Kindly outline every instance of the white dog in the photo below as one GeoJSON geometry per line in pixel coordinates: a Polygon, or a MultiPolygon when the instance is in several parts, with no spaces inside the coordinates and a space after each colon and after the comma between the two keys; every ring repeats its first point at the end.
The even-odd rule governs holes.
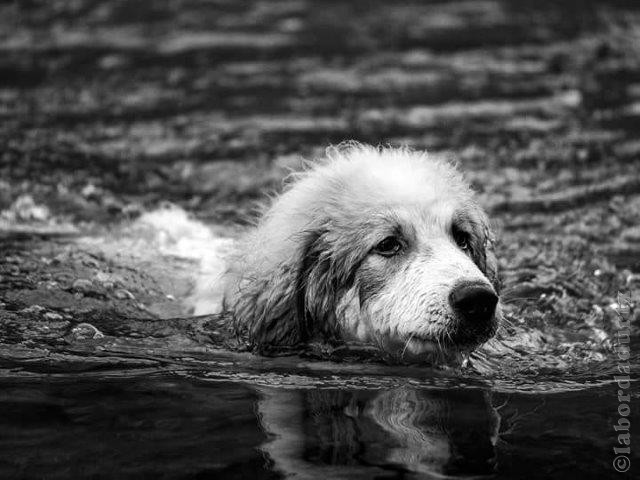
{"type": "Polygon", "coordinates": [[[497,272],[492,239],[486,216],[474,200],[472,192],[458,171],[447,163],[430,159],[426,154],[404,149],[370,147],[354,143],[329,149],[326,158],[301,173],[294,174],[282,194],[273,200],[258,223],[241,244],[228,272],[224,304],[232,313],[237,331],[247,336],[253,347],[260,353],[317,340],[326,342],[353,341],[372,343],[387,352],[405,359],[470,351],[491,337],[500,321],[497,272]]]}

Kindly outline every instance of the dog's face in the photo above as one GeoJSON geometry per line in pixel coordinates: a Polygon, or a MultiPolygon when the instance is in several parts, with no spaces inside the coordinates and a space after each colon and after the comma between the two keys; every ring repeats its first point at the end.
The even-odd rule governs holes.
{"type": "MultiPolygon", "coordinates": [[[[339,229],[343,232],[350,230],[354,242],[362,243],[361,261],[356,264],[351,275],[352,283],[341,290],[336,307],[337,321],[345,333],[362,341],[373,341],[389,352],[406,358],[427,353],[469,350],[489,339],[495,332],[500,314],[497,310],[498,301],[495,262],[490,247],[491,240],[484,216],[478,208],[468,204],[462,205],[447,199],[424,203],[388,205],[366,215],[366,221],[356,219],[339,229]]],[[[308,303],[313,304],[313,299],[308,297],[308,303]]]]}
{"type": "Polygon", "coordinates": [[[341,154],[331,162],[307,173],[275,202],[247,244],[241,258],[232,304],[238,325],[248,331],[258,348],[308,341],[318,335],[328,339],[352,339],[374,343],[393,355],[405,358],[471,350],[492,336],[499,322],[496,263],[492,250],[492,239],[485,215],[475,203],[471,192],[456,170],[447,164],[430,161],[421,155],[405,151],[359,148],[341,154]]]}

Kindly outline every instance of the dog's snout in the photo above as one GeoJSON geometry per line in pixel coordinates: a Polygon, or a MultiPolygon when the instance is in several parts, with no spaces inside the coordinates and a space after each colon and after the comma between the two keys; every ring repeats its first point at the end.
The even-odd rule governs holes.
{"type": "Polygon", "coordinates": [[[474,283],[469,284],[462,284],[454,287],[449,296],[449,301],[452,308],[461,319],[470,322],[488,322],[493,317],[498,300],[498,297],[491,287],[482,284],[474,283]]]}

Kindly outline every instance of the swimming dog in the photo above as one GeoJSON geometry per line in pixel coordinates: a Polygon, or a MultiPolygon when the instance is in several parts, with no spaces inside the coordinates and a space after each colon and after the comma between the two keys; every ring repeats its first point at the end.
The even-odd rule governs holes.
{"type": "Polygon", "coordinates": [[[224,305],[232,313],[236,330],[245,333],[255,351],[265,352],[275,347],[293,346],[318,339],[329,342],[354,341],[372,344],[395,356],[406,358],[456,354],[470,351],[493,336],[501,320],[496,256],[493,249],[494,241],[487,217],[461,173],[448,162],[431,158],[428,154],[404,148],[375,147],[352,143],[328,149],[325,158],[290,176],[282,193],[271,201],[256,225],[240,243],[227,272],[224,305]]]}

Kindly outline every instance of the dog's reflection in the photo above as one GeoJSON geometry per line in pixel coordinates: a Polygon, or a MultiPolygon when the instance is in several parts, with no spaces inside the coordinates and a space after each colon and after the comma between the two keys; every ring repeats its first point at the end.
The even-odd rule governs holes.
{"type": "Polygon", "coordinates": [[[262,387],[258,410],[262,427],[271,437],[262,447],[273,462],[273,469],[296,478],[371,478],[379,475],[388,476],[394,472],[413,472],[427,478],[440,478],[450,476],[478,476],[492,474],[495,463],[495,446],[499,424],[499,415],[491,406],[487,394],[478,390],[429,390],[404,387],[391,390],[379,391],[318,390],[298,391],[262,387]]]}

